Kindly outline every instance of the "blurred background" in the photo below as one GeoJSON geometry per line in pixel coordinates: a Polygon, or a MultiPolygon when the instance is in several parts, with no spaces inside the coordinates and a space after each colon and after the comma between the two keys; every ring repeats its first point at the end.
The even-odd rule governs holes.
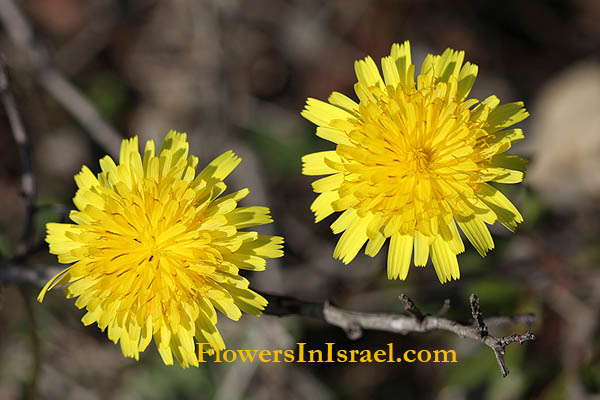
{"type": "MultiPolygon", "coordinates": [[[[330,341],[345,349],[381,349],[392,341],[398,349],[456,349],[459,364],[208,364],[186,370],[164,366],[152,345],[138,362],[125,358],[96,326],[84,327],[79,321],[83,314],[57,290],[41,305],[34,301],[38,287],[7,285],[0,291],[0,399],[42,398],[53,399],[358,399],[394,398],[425,399],[600,399],[600,351],[598,339],[598,308],[600,301],[600,4],[597,0],[495,1],[378,0],[374,1],[243,0],[1,0],[0,5],[0,47],[10,70],[12,89],[31,140],[40,209],[35,216],[36,250],[27,263],[57,264],[42,242],[47,221],[63,221],[75,191],[73,177],[84,163],[97,173],[98,159],[107,152],[90,131],[160,140],[169,129],[187,132],[191,148],[203,165],[230,148],[243,157],[243,162],[228,182],[230,189],[251,188],[248,204],[269,205],[276,221],[264,230],[286,237],[286,256],[269,262],[267,271],[249,276],[256,289],[318,301],[330,299],[342,307],[364,311],[402,312],[397,295],[405,291],[425,312],[436,313],[446,297],[452,301],[448,317],[466,321],[470,315],[468,295],[478,293],[485,316],[535,312],[538,324],[491,329],[495,336],[532,329],[538,340],[506,349],[510,376],[502,379],[492,351],[481,344],[446,333],[398,335],[367,331],[358,341],[350,341],[340,329],[299,317],[245,316],[236,324],[221,316],[218,324],[230,349],[293,348],[298,341],[316,348],[330,341]],[[353,96],[354,60],[370,54],[376,61],[388,54],[392,43],[410,40],[417,69],[427,53],[440,53],[447,47],[466,50],[466,59],[479,65],[479,75],[470,97],[482,99],[494,93],[504,102],[523,100],[532,116],[520,124],[527,138],[511,150],[531,160],[524,184],[502,187],[526,218],[514,235],[502,227],[493,227],[496,248],[484,260],[470,247],[459,258],[463,278],[440,286],[432,267],[411,270],[406,282],[385,279],[386,250],[374,259],[361,255],[349,267],[331,258],[336,240],[328,227],[335,217],[313,224],[311,178],[302,176],[300,157],[306,153],[334,148],[314,135],[315,127],[299,115],[307,96],[325,99],[334,90],[353,96]],[[102,118],[91,115],[86,102],[90,102],[102,118]]],[[[0,110],[0,251],[4,257],[12,256],[26,216],[20,192],[21,164],[4,109],[0,110]]]]}

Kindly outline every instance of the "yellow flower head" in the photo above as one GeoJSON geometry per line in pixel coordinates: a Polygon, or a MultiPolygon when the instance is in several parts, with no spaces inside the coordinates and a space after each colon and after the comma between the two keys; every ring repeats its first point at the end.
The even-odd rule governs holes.
{"type": "Polygon", "coordinates": [[[406,279],[412,254],[415,266],[425,266],[430,255],[437,275],[442,283],[460,276],[456,255],[465,250],[456,223],[482,256],[495,246],[486,225],[498,221],[512,231],[523,217],[506,197],[488,182],[517,183],[522,180],[526,161],[519,157],[505,153],[514,142],[524,138],[521,129],[505,129],[529,116],[521,102],[499,105],[498,97],[490,96],[482,102],[467,98],[477,74],[477,66],[468,62],[463,64],[464,52],[448,49],[441,55],[427,55],[415,84],[409,41],[401,45],[393,44],[390,56],[381,59],[383,80],[374,61],[369,57],[354,64],[358,80],[354,87],[359,103],[337,92],[332,93],[327,103],[310,98],[301,115],[317,125],[317,136],[337,144],[336,150],[309,154],[303,157],[303,174],[308,175],[330,175],[313,183],[314,192],[320,193],[312,205],[317,222],[337,211],[344,211],[331,226],[334,234],[343,233],[335,249],[334,256],[349,264],[367,241],[365,254],[375,257],[388,237],[390,241],[387,266],[389,279],[406,279]]]}
{"type": "Polygon", "coordinates": [[[81,321],[86,325],[96,322],[103,331],[108,327],[108,337],[115,343],[119,341],[124,356],[138,358],[153,338],[165,364],[173,364],[173,355],[183,367],[197,366],[196,341],[224,348],[224,343],[216,327],[217,319],[215,307],[232,320],[240,319],[242,311],[259,316],[268,301],[248,288],[249,282],[239,274],[239,269],[258,271],[265,269],[265,258],[281,257],[283,238],[238,230],[272,222],[267,207],[237,207],[239,201],[249,193],[247,188],[219,198],[226,188],[223,181],[241,161],[230,150],[217,158],[196,176],[197,157],[189,156],[186,135],[170,131],[156,157],[154,141],[147,141],[142,159],[139,152],[137,137],[123,141],[117,166],[108,155],[100,160],[101,173],[96,177],[85,165],[75,179],[79,189],[74,198],[75,209],[69,216],[76,224],[49,223],[47,227],[47,241],[60,263],[74,263],[49,281],[41,291],[38,300],[42,301],[47,291],[59,284],[69,284],[65,290],[68,298],[77,297],[76,306],[88,310],[81,321]]]}

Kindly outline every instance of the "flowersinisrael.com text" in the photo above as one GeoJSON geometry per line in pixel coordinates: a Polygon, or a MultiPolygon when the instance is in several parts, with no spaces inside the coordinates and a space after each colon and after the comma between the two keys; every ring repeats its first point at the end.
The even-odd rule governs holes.
{"type": "Polygon", "coordinates": [[[335,343],[324,343],[324,347],[317,349],[313,348],[309,349],[306,343],[297,343],[297,349],[223,349],[217,348],[213,350],[209,343],[197,343],[199,352],[199,362],[219,362],[231,363],[235,362],[292,363],[369,363],[373,362],[384,363],[394,363],[403,362],[412,363],[416,362],[427,363],[431,362],[438,363],[454,363],[458,362],[455,350],[440,349],[434,350],[416,349],[396,350],[390,341],[385,348],[376,350],[370,349],[337,349],[335,343]]]}

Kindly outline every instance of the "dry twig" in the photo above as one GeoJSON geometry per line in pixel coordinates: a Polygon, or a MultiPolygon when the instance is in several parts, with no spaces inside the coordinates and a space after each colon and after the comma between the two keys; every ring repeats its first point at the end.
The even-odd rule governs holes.
{"type": "Polygon", "coordinates": [[[290,315],[300,315],[318,318],[330,324],[344,329],[351,339],[358,339],[362,334],[362,329],[383,331],[403,334],[414,333],[423,333],[439,330],[451,332],[461,337],[466,337],[481,342],[492,349],[504,377],[510,374],[504,359],[505,349],[509,344],[517,342],[522,343],[526,341],[535,340],[535,336],[530,332],[502,337],[495,337],[487,333],[487,327],[483,336],[482,326],[510,323],[520,323],[530,325],[534,323],[536,317],[532,314],[503,317],[495,317],[485,321],[481,314],[477,296],[471,295],[471,309],[477,309],[477,313],[473,312],[474,324],[465,324],[439,316],[423,315],[413,301],[403,293],[400,297],[406,309],[412,316],[393,314],[356,312],[342,309],[328,302],[322,303],[308,302],[285,296],[263,294],[269,301],[265,314],[281,316],[290,315]]]}

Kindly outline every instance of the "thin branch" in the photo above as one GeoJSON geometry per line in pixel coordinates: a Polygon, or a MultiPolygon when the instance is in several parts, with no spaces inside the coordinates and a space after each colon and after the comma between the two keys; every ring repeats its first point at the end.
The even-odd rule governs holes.
{"type": "Polygon", "coordinates": [[[41,287],[52,277],[64,269],[59,266],[55,266],[39,264],[20,264],[0,259],[0,284],[8,283],[25,284],[32,284],[41,287]]]}
{"type": "Polygon", "coordinates": [[[450,307],[450,299],[445,299],[443,304],[439,311],[435,314],[436,317],[440,317],[446,314],[450,307]]]}
{"type": "MultiPolygon", "coordinates": [[[[414,333],[423,333],[439,330],[451,332],[459,336],[473,339],[482,343],[491,348],[495,355],[503,376],[506,377],[509,373],[504,357],[506,347],[512,343],[535,340],[535,336],[530,332],[497,338],[487,333],[483,336],[480,326],[487,326],[480,312],[478,302],[476,306],[478,311],[477,326],[470,325],[437,316],[423,315],[410,298],[404,294],[400,296],[411,316],[394,314],[358,312],[341,309],[327,302],[323,303],[306,302],[288,297],[262,294],[270,301],[264,313],[279,316],[295,314],[319,318],[330,324],[341,328],[346,331],[350,339],[358,339],[364,329],[390,332],[403,334],[414,333]]],[[[530,325],[534,323],[536,317],[532,314],[504,317],[495,317],[489,321],[496,325],[506,323],[520,323],[530,325]]]]}
{"type": "Polygon", "coordinates": [[[18,148],[19,155],[21,163],[21,188],[25,203],[25,222],[21,237],[15,252],[15,258],[20,258],[27,254],[31,244],[33,233],[33,216],[35,209],[36,187],[35,178],[33,172],[31,154],[28,136],[21,118],[18,111],[14,97],[10,89],[10,83],[5,63],[4,57],[0,55],[0,96],[8,117],[12,133],[18,148]]]}
{"type": "Polygon", "coordinates": [[[483,319],[482,313],[480,309],[480,305],[478,296],[472,293],[470,297],[470,302],[472,313],[473,318],[475,323],[475,328],[479,331],[482,338],[486,337],[488,334],[488,329],[483,319]]]}
{"type": "Polygon", "coordinates": [[[35,36],[31,26],[13,0],[0,0],[0,23],[16,47],[27,54],[36,73],[39,83],[84,127],[96,142],[100,145],[113,157],[118,156],[121,140],[121,136],[114,128],[103,119],[91,103],[53,64],[45,47],[35,36]]]}
{"type": "Polygon", "coordinates": [[[418,321],[422,321],[424,318],[424,316],[420,310],[410,298],[405,294],[400,294],[399,299],[404,303],[405,309],[405,310],[414,316],[418,321]]]}
{"type": "MultiPolygon", "coordinates": [[[[351,339],[357,339],[361,337],[363,330],[373,330],[390,332],[405,335],[409,333],[424,333],[434,331],[447,331],[464,338],[469,338],[482,343],[491,348],[495,355],[503,376],[507,376],[509,371],[504,360],[505,348],[511,344],[535,340],[535,336],[530,331],[523,334],[514,334],[503,337],[495,337],[489,334],[482,336],[480,328],[474,324],[463,323],[438,316],[424,315],[418,312],[423,318],[419,319],[413,312],[418,309],[412,300],[405,295],[400,295],[403,300],[411,305],[412,312],[411,316],[389,313],[371,313],[346,310],[333,305],[329,302],[314,302],[300,300],[292,297],[265,293],[261,293],[269,302],[263,314],[282,317],[292,315],[297,315],[319,319],[329,324],[343,329],[351,339]]],[[[8,263],[4,268],[0,268],[0,283],[5,282],[30,283],[41,286],[63,269],[57,266],[37,265],[20,266],[8,263]]],[[[484,321],[477,303],[479,325],[522,324],[531,325],[535,322],[535,315],[529,314],[502,317],[497,316],[484,321]]]]}

